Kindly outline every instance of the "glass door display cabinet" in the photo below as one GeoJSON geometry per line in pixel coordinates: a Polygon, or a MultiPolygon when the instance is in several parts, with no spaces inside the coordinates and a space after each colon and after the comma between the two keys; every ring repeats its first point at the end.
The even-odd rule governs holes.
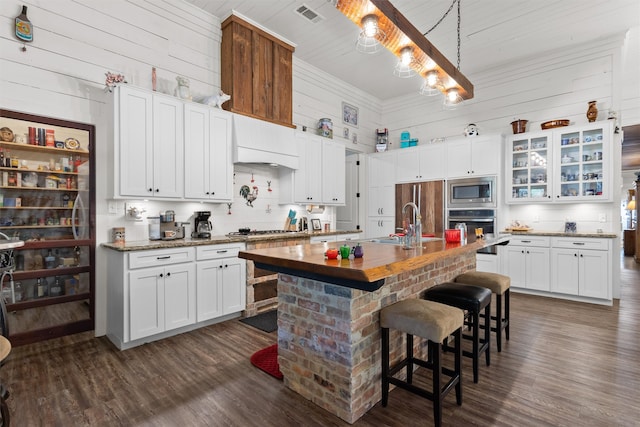
{"type": "Polygon", "coordinates": [[[555,198],[561,200],[578,200],[585,201],[602,199],[607,201],[610,197],[610,190],[607,184],[610,180],[609,176],[610,152],[609,147],[610,143],[610,122],[591,124],[587,126],[576,127],[556,130],[554,138],[555,143],[558,148],[556,173],[557,181],[555,185],[555,198]]]}
{"type": "Polygon", "coordinates": [[[11,240],[24,241],[24,245],[4,254],[12,258],[3,261],[1,295],[7,306],[11,344],[18,345],[94,329],[95,183],[94,160],[95,126],[4,110],[0,110],[0,231],[11,240]]]}
{"type": "Polygon", "coordinates": [[[508,140],[507,151],[507,161],[511,163],[507,169],[511,171],[507,185],[507,199],[514,202],[536,201],[551,201],[551,188],[549,182],[550,159],[552,159],[550,141],[550,134],[523,134],[516,135],[508,140]]]}

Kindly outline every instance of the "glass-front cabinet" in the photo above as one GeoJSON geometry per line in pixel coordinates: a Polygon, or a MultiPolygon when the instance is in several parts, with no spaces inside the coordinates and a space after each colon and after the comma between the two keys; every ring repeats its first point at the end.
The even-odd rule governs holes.
{"type": "Polygon", "coordinates": [[[582,200],[603,199],[608,200],[610,196],[610,190],[606,184],[610,181],[609,173],[610,155],[609,147],[611,143],[608,131],[609,127],[600,125],[593,126],[589,125],[578,128],[558,130],[556,139],[559,140],[559,150],[558,155],[559,163],[555,170],[556,176],[560,176],[555,185],[555,198],[562,200],[582,200]]]}
{"type": "Polygon", "coordinates": [[[551,189],[549,185],[549,172],[552,160],[549,134],[522,134],[509,140],[507,158],[511,163],[507,170],[511,170],[510,183],[510,192],[507,196],[508,199],[521,201],[535,199],[542,201],[550,200],[551,189]]]}
{"type": "Polygon", "coordinates": [[[508,139],[507,148],[507,174],[506,199],[508,203],[609,201],[611,197],[611,141],[612,126],[609,120],[586,125],[565,127],[534,133],[517,134],[508,139]]]}
{"type": "Polygon", "coordinates": [[[0,110],[0,233],[11,240],[24,241],[24,246],[3,252],[1,295],[7,306],[11,344],[18,345],[87,330],[94,329],[94,251],[95,245],[94,226],[95,210],[93,156],[95,126],[4,110],[0,110]]]}

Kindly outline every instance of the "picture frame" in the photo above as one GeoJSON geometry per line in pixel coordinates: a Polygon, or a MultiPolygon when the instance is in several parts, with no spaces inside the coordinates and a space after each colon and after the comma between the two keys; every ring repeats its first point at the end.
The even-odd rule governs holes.
{"type": "Polygon", "coordinates": [[[343,137],[347,139],[349,139],[349,128],[347,127],[346,126],[343,130],[343,137]]]}
{"type": "Polygon", "coordinates": [[[320,219],[314,218],[315,219],[311,219],[312,232],[313,231],[321,231],[322,227],[321,228],[321,223],[320,219]]]}
{"type": "Polygon", "coordinates": [[[359,109],[352,105],[342,101],[342,119],[343,123],[357,128],[359,121],[359,109]]]}

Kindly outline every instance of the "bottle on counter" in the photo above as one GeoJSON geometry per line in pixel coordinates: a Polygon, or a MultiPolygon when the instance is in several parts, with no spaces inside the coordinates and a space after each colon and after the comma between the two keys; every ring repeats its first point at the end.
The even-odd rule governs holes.
{"type": "Polygon", "coordinates": [[[55,262],[56,258],[53,255],[51,249],[50,251],[49,249],[48,254],[44,259],[45,264],[45,268],[50,269],[52,269],[56,267],[55,262]]]}
{"type": "Polygon", "coordinates": [[[63,295],[63,290],[64,292],[62,285],[61,285],[59,276],[55,276],[54,282],[52,286],[51,284],[49,295],[49,296],[54,297],[63,295]]]}
{"type": "Polygon", "coordinates": [[[46,280],[43,282],[41,278],[38,278],[36,284],[36,288],[35,297],[38,298],[42,298],[48,296],[48,288],[46,280]]]}

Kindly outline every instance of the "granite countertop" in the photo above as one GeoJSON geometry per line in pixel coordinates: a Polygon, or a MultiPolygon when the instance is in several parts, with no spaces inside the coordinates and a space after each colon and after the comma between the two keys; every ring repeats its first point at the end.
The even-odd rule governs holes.
{"type": "Polygon", "coordinates": [[[619,236],[615,233],[579,232],[572,233],[564,232],[546,231],[540,230],[520,231],[512,230],[500,232],[503,233],[509,233],[513,235],[545,236],[560,237],[587,238],[615,238],[619,236]]]}
{"type": "Polygon", "coordinates": [[[324,245],[302,245],[290,247],[282,247],[241,251],[238,257],[251,260],[258,266],[268,270],[287,273],[303,277],[313,278],[351,288],[373,291],[381,287],[386,278],[429,265],[447,258],[504,242],[510,240],[510,235],[501,235],[493,239],[484,239],[465,244],[457,243],[448,243],[443,239],[436,239],[422,243],[420,247],[411,249],[404,249],[402,244],[384,243],[362,241],[358,243],[363,247],[364,257],[354,259],[326,259],[324,253],[326,249],[324,245]]]}
{"type": "Polygon", "coordinates": [[[189,238],[169,240],[149,240],[127,241],[123,244],[107,243],[102,243],[100,246],[122,252],[145,250],[210,245],[233,243],[241,243],[263,241],[283,240],[296,239],[308,239],[312,236],[322,236],[360,233],[362,230],[344,231],[336,230],[338,231],[312,233],[304,232],[292,232],[263,235],[236,235],[232,236],[220,235],[213,236],[209,239],[195,239],[189,238]]]}

